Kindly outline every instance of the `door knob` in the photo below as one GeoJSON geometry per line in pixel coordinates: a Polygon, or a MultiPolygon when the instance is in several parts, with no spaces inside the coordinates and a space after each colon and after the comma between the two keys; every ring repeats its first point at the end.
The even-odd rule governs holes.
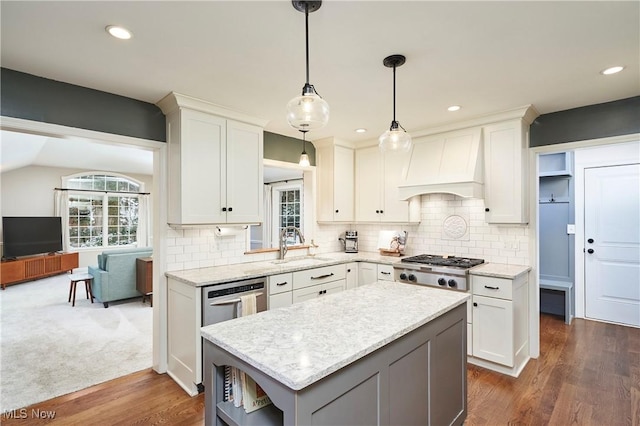
{"type": "Polygon", "coordinates": [[[586,241],[590,244],[593,244],[594,243],[594,239],[590,238],[586,241]]]}
{"type": "Polygon", "coordinates": [[[586,251],[590,254],[594,253],[594,250],[593,249],[589,249],[586,251]]]}

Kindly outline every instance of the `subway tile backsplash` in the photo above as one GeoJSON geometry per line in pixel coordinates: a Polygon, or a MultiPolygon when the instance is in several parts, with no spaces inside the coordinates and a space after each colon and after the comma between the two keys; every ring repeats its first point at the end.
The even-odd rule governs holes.
{"type": "MultiPolygon", "coordinates": [[[[342,244],[337,239],[345,230],[358,230],[359,251],[376,251],[379,231],[396,229],[409,232],[405,255],[430,254],[464,256],[484,259],[488,262],[523,265],[529,265],[528,225],[490,225],[485,222],[484,199],[467,199],[447,194],[430,194],[421,196],[421,222],[417,225],[369,224],[316,224],[313,240],[318,246],[315,253],[327,253],[343,250],[342,244]]],[[[167,270],[171,271],[276,259],[279,253],[273,252],[245,255],[246,241],[244,234],[224,236],[215,236],[214,227],[201,228],[169,229],[167,241],[167,270]]]]}

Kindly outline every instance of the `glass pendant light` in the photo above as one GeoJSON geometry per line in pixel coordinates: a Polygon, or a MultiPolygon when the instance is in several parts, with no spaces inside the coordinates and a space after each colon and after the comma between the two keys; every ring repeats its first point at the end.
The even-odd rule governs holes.
{"type": "Polygon", "coordinates": [[[303,167],[308,167],[310,166],[310,162],[308,154],[306,152],[306,141],[305,137],[306,135],[306,131],[300,131],[303,135],[303,150],[300,157],[299,161],[299,165],[303,167]]]}
{"type": "Polygon", "coordinates": [[[379,148],[382,153],[389,152],[407,152],[411,149],[412,143],[411,137],[396,119],[396,104],[395,100],[396,96],[396,81],[395,77],[396,73],[396,68],[404,64],[406,59],[404,55],[392,55],[387,57],[383,60],[383,64],[387,67],[393,67],[393,119],[391,123],[390,128],[379,137],[379,148]]]}
{"type": "Polygon", "coordinates": [[[308,14],[317,10],[321,7],[322,1],[301,1],[293,0],[292,3],[294,8],[299,11],[305,13],[306,58],[306,82],[302,90],[302,94],[292,99],[287,105],[287,119],[290,125],[295,128],[302,131],[307,131],[322,128],[327,124],[329,117],[329,105],[317,93],[313,85],[309,84],[309,52],[308,29],[308,14]]]}

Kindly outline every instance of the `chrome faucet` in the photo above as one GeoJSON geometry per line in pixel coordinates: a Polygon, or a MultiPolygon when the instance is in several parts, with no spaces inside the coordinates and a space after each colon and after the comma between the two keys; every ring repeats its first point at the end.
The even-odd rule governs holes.
{"type": "Polygon", "coordinates": [[[285,256],[288,249],[287,246],[287,236],[290,231],[293,231],[299,238],[301,244],[305,242],[304,236],[299,228],[294,226],[287,226],[281,230],[280,234],[279,243],[279,259],[284,259],[285,256]]]}

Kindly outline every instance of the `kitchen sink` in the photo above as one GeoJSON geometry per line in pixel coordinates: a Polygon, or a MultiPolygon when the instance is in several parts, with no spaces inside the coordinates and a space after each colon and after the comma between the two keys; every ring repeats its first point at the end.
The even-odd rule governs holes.
{"type": "Polygon", "coordinates": [[[334,259],[312,256],[304,256],[302,257],[296,257],[288,259],[281,259],[270,262],[274,264],[299,265],[301,264],[306,265],[312,265],[318,263],[328,262],[334,259]]]}

